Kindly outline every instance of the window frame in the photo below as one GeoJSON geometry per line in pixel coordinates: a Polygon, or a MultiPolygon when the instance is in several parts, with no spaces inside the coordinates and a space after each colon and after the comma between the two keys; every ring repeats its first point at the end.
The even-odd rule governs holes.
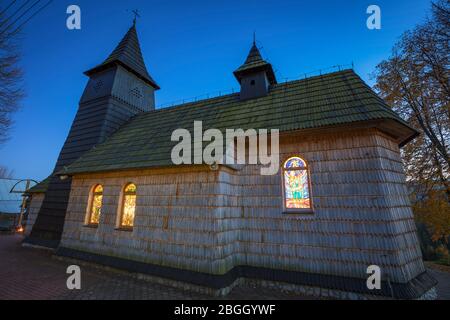
{"type": "Polygon", "coordinates": [[[116,227],[116,230],[128,231],[132,231],[134,227],[134,221],[136,216],[137,198],[137,186],[135,183],[131,182],[127,182],[123,187],[121,191],[120,201],[119,205],[118,216],[116,227]],[[133,195],[136,197],[136,201],[134,209],[133,226],[125,226],[122,224],[124,211],[125,201],[127,195],[133,195]],[[134,185],[135,189],[135,191],[133,192],[125,191],[129,185],[134,185]]]}
{"type": "Polygon", "coordinates": [[[307,161],[302,157],[297,154],[288,156],[282,163],[281,168],[281,177],[282,197],[282,202],[283,214],[314,214],[314,205],[313,200],[311,178],[310,171],[310,167],[307,161]],[[285,172],[293,170],[305,170],[307,175],[308,185],[308,189],[310,204],[309,208],[286,208],[286,201],[285,178],[285,172]],[[288,161],[293,158],[299,158],[305,163],[305,167],[299,167],[291,169],[286,169],[285,166],[288,161]]]}
{"type": "Polygon", "coordinates": [[[88,204],[86,217],[85,226],[88,227],[96,228],[99,226],[100,222],[101,216],[102,216],[101,211],[103,206],[104,186],[100,183],[96,183],[98,184],[93,185],[90,190],[88,204]],[[92,220],[93,207],[95,198],[96,195],[101,195],[102,197],[99,216],[99,222],[95,223],[91,222],[92,220]],[[99,186],[103,189],[102,190],[101,192],[95,191],[99,186]]]}

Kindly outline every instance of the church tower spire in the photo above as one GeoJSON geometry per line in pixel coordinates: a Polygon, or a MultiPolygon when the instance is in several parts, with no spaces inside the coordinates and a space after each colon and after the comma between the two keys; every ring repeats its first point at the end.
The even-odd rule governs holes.
{"type": "Polygon", "coordinates": [[[137,34],[135,22],[133,24],[117,46],[109,56],[102,63],[84,73],[89,76],[106,69],[114,65],[119,65],[126,69],[145,82],[150,85],[156,90],[160,88],[159,87],[149,74],[145,65],[140,46],[137,34]]]}
{"type": "Polygon", "coordinates": [[[240,98],[244,100],[263,96],[268,94],[269,86],[277,83],[271,64],[263,59],[257,46],[254,35],[253,43],[248,55],[244,63],[238,69],[234,71],[234,75],[241,85],[240,98]]]}
{"type": "Polygon", "coordinates": [[[125,102],[130,105],[142,111],[154,110],[155,104],[154,91],[161,89],[150,75],[145,64],[141,50],[136,28],[135,21],[115,48],[103,62],[85,72],[90,79],[81,99],[81,103],[106,96],[110,96],[125,102]]]}

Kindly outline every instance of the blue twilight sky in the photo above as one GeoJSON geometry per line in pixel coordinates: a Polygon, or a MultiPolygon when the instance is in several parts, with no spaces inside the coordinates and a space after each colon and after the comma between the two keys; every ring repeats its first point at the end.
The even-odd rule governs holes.
{"type": "MultiPolygon", "coordinates": [[[[379,0],[293,1],[234,0],[220,1],[155,1],[133,0],[122,1],[90,0],[56,0],[26,25],[22,42],[23,64],[27,96],[15,117],[10,141],[0,147],[0,164],[14,170],[14,178],[44,179],[52,170],[78,107],[78,101],[88,79],[82,72],[103,61],[118,43],[133,21],[131,11],[138,7],[141,17],[136,24],[147,69],[162,89],[156,92],[156,105],[239,86],[231,73],[244,61],[250,47],[254,29],[263,56],[273,64],[278,78],[295,77],[322,68],[354,62],[356,71],[368,84],[373,84],[370,75],[377,63],[389,56],[392,46],[403,32],[424,20],[429,11],[430,0],[383,1],[379,0]],[[381,7],[382,30],[368,30],[366,26],[366,9],[372,3],[381,7]],[[66,25],[66,7],[75,3],[81,7],[81,30],[67,30],[66,25]]],[[[12,0],[0,0],[0,9],[6,7],[12,0]]]]}

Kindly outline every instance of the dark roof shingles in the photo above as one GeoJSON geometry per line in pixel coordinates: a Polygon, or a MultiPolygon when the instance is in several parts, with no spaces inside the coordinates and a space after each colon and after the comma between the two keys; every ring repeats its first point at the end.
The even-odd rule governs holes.
{"type": "Polygon", "coordinates": [[[269,81],[274,86],[277,82],[274,72],[270,63],[269,63],[263,59],[255,43],[253,43],[248,55],[243,65],[242,65],[237,69],[233,72],[237,80],[241,82],[242,77],[246,74],[253,73],[251,72],[265,71],[269,81]]]}
{"type": "Polygon", "coordinates": [[[186,128],[192,133],[194,120],[203,121],[203,129],[216,128],[223,131],[227,128],[279,129],[280,132],[328,126],[377,119],[394,119],[406,125],[351,69],[329,74],[275,85],[265,97],[243,101],[239,100],[239,94],[233,94],[181,105],[174,107],[154,110],[135,117],[104,142],[88,152],[69,166],[62,174],[69,174],[142,168],[171,165],[171,148],[178,143],[171,141],[171,134],[175,129],[186,128]]]}
{"type": "Polygon", "coordinates": [[[44,193],[47,191],[48,185],[50,181],[51,175],[40,182],[29,189],[28,189],[26,193],[32,194],[33,193],[44,193]]]}
{"type": "Polygon", "coordinates": [[[103,63],[85,72],[85,74],[89,75],[110,65],[115,63],[119,63],[137,75],[142,78],[156,89],[160,89],[148,72],[143,58],[135,26],[133,25],[128,31],[114,50],[103,63]]]}

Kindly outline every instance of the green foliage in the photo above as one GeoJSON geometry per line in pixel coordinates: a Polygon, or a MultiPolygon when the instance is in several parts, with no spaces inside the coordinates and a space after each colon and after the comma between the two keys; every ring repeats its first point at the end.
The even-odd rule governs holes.
{"type": "Polygon", "coordinates": [[[431,191],[422,199],[413,204],[413,211],[417,226],[419,238],[423,256],[425,260],[440,261],[441,264],[450,264],[450,205],[447,200],[445,192],[441,190],[442,191],[431,191]]]}

